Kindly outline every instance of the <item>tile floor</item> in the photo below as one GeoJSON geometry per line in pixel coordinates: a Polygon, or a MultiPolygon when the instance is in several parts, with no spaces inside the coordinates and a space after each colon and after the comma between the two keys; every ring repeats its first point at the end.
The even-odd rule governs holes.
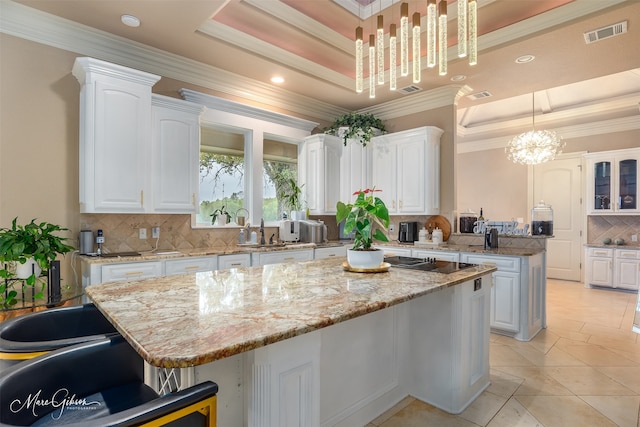
{"type": "Polygon", "coordinates": [[[478,427],[530,427],[605,426],[640,427],[640,335],[631,331],[637,298],[636,294],[584,288],[582,283],[548,280],[547,315],[547,329],[542,331],[530,342],[520,342],[508,337],[492,334],[490,352],[491,386],[476,399],[465,411],[456,416],[409,397],[365,427],[416,427],[435,426],[478,427]]]}

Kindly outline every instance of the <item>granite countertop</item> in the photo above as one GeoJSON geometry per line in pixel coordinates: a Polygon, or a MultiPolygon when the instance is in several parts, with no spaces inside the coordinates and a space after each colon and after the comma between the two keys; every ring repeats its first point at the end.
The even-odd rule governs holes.
{"type": "Polygon", "coordinates": [[[447,275],[392,267],[385,273],[357,273],[344,271],[341,258],[286,264],[280,264],[198,273],[125,282],[113,282],[86,287],[86,294],[93,300],[100,310],[146,361],[152,365],[162,367],[189,367],[210,362],[316,330],[425,295],[493,272],[497,268],[490,266],[477,266],[447,275]]]}
{"type": "Polygon", "coordinates": [[[90,264],[100,264],[130,262],[150,261],[190,257],[232,254],[265,252],[295,250],[342,246],[349,243],[347,242],[337,241],[317,244],[313,243],[293,243],[269,245],[270,244],[260,245],[222,246],[218,247],[200,248],[172,250],[158,250],[157,252],[147,251],[134,256],[113,256],[109,257],[89,256],[81,255],[83,261],[90,264]]]}
{"type": "Polygon", "coordinates": [[[500,247],[493,249],[484,249],[484,245],[473,245],[451,244],[445,243],[438,245],[416,245],[409,243],[388,242],[380,246],[396,246],[400,248],[416,249],[421,250],[448,251],[475,253],[493,255],[516,256],[533,256],[537,254],[546,252],[546,250],[541,248],[528,248],[500,247]]]}

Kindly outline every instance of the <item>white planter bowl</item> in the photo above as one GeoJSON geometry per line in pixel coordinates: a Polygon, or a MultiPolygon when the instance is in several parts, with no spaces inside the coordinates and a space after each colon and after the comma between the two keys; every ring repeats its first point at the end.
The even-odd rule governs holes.
{"type": "Polygon", "coordinates": [[[19,262],[15,262],[16,277],[19,279],[26,279],[32,275],[30,274],[35,274],[36,277],[40,276],[41,272],[41,269],[38,263],[31,257],[27,259],[27,260],[23,265],[19,262]]]}
{"type": "Polygon", "coordinates": [[[355,250],[347,249],[347,261],[349,265],[353,268],[364,269],[371,269],[380,267],[384,260],[384,251],[380,249],[376,249],[367,251],[355,250]]]}

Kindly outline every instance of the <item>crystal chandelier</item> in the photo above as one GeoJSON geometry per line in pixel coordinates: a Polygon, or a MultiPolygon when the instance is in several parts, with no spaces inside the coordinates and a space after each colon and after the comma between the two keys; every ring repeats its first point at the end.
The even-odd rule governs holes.
{"type": "Polygon", "coordinates": [[[534,95],[532,93],[532,130],[521,134],[513,138],[504,149],[508,159],[516,163],[530,165],[534,165],[544,163],[552,160],[563,151],[565,143],[562,139],[556,132],[547,130],[535,130],[534,95]]]}
{"type": "MultiPolygon", "coordinates": [[[[409,22],[409,4],[403,1],[400,6],[399,40],[400,48],[397,53],[396,23],[389,26],[389,89],[395,91],[397,84],[397,56],[400,56],[400,76],[408,76],[411,67],[414,83],[420,82],[422,65],[421,58],[421,16],[416,11],[409,22]],[[409,67],[409,50],[412,50],[412,66],[409,67]],[[411,48],[408,42],[411,36],[411,48]]],[[[356,54],[356,92],[363,92],[363,72],[364,52],[369,51],[369,98],[375,98],[375,84],[385,84],[385,39],[382,12],[377,17],[377,23],[374,34],[369,35],[369,46],[365,51],[363,29],[361,25],[356,28],[355,50],[356,54]]],[[[426,31],[426,64],[429,69],[438,65],[438,73],[441,77],[447,74],[447,19],[447,0],[427,0],[426,31]]],[[[477,0],[457,0],[458,12],[458,57],[468,57],[470,66],[477,64],[477,0]]]]}

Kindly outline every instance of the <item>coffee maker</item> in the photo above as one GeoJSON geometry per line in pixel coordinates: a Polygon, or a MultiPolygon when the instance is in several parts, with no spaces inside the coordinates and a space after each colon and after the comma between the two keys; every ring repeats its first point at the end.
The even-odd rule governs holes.
{"type": "Polygon", "coordinates": [[[398,242],[408,242],[412,243],[418,240],[419,235],[418,234],[418,222],[400,222],[399,227],[399,233],[398,242]]]}

